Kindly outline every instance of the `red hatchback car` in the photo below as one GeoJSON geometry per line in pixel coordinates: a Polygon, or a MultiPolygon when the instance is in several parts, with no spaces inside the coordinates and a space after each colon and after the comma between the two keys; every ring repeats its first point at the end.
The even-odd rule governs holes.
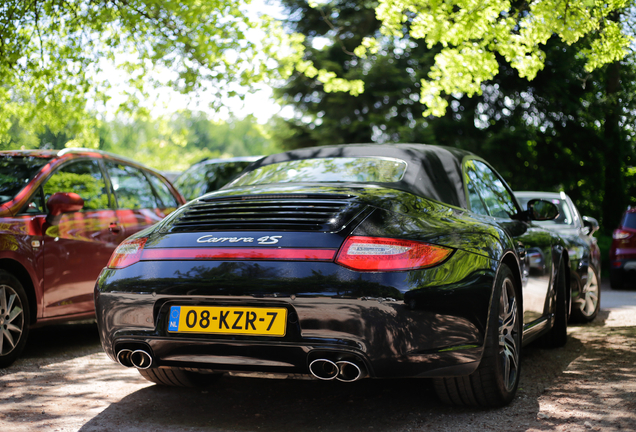
{"type": "Polygon", "coordinates": [[[628,208],[624,214],[618,227],[613,233],[613,239],[610,251],[610,284],[613,289],[620,289],[627,285],[632,285],[636,284],[636,208],[628,208]]]}
{"type": "Polygon", "coordinates": [[[0,367],[6,367],[16,360],[25,345],[30,328],[44,324],[94,318],[93,288],[98,275],[119,243],[129,236],[156,223],[185,202],[180,193],[160,174],[129,160],[101,151],[81,149],[55,150],[0,151],[0,367]]]}

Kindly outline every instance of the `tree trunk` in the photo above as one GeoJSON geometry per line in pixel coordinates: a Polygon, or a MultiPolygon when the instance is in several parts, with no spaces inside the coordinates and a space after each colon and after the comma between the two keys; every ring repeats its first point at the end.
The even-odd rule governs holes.
{"type": "Polygon", "coordinates": [[[624,178],[625,164],[625,144],[622,136],[620,122],[621,113],[620,94],[620,62],[615,62],[607,66],[606,82],[607,102],[603,133],[605,148],[599,150],[605,157],[603,211],[603,218],[602,223],[605,232],[611,232],[618,224],[620,218],[627,204],[624,178]]]}

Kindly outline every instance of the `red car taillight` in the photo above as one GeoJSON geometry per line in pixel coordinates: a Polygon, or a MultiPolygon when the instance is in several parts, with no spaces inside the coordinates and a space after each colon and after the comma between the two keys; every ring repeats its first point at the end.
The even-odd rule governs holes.
{"type": "Polygon", "coordinates": [[[340,265],[357,271],[393,271],[417,269],[434,266],[441,263],[452,254],[453,250],[449,248],[417,241],[359,236],[353,236],[346,239],[339,252],[335,262],[340,265]]]}
{"type": "Polygon", "coordinates": [[[137,238],[130,240],[126,240],[119,245],[115,250],[112,255],[107,266],[108,268],[115,269],[119,269],[127,267],[139,261],[141,257],[147,238],[137,238]]]}
{"type": "Polygon", "coordinates": [[[618,229],[613,232],[613,239],[617,240],[621,240],[626,239],[630,237],[635,233],[632,232],[618,229]]]}

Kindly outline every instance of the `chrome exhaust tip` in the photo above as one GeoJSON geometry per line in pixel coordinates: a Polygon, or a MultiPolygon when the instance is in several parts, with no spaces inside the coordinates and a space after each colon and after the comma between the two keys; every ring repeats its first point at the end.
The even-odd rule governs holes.
{"type": "Polygon", "coordinates": [[[362,369],[355,363],[348,361],[338,361],[336,364],[339,372],[336,377],[337,380],[344,382],[353,382],[363,377],[364,373],[362,369]]]}
{"type": "Polygon", "coordinates": [[[336,378],[339,373],[339,369],[337,365],[333,361],[326,359],[318,359],[311,362],[309,366],[309,369],[312,375],[317,378],[323,380],[332,380],[336,378]]]}
{"type": "Polygon", "coordinates": [[[147,369],[151,366],[152,362],[152,357],[146,351],[140,350],[134,350],[130,356],[130,360],[133,366],[139,369],[147,369]]]}
{"type": "Polygon", "coordinates": [[[120,365],[124,366],[125,367],[132,367],[133,365],[131,358],[133,351],[129,349],[122,349],[117,353],[116,358],[120,365]]]}

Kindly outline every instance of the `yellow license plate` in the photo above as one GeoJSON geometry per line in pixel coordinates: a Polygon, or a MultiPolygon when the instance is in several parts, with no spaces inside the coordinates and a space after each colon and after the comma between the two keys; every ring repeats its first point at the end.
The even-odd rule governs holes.
{"type": "Polygon", "coordinates": [[[287,310],[283,308],[249,307],[205,306],[170,306],[168,331],[173,332],[250,335],[265,336],[284,336],[286,331],[286,320],[287,310]]]}

